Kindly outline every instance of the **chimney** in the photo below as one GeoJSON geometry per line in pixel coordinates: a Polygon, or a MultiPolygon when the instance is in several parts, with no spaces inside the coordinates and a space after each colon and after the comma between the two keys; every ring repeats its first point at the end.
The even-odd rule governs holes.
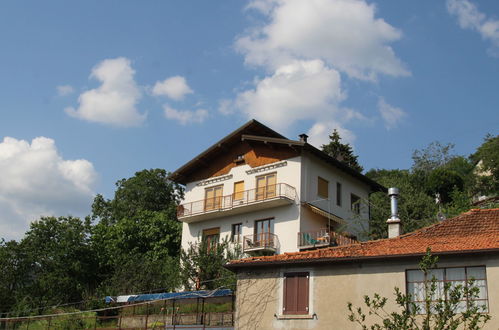
{"type": "Polygon", "coordinates": [[[391,217],[387,220],[388,228],[388,238],[392,238],[400,236],[401,232],[401,221],[398,216],[398,203],[399,189],[394,187],[388,189],[388,195],[390,196],[391,204],[391,217]]]}
{"type": "Polygon", "coordinates": [[[301,142],[307,143],[308,137],[308,135],[303,133],[304,134],[300,134],[299,137],[301,142]]]}

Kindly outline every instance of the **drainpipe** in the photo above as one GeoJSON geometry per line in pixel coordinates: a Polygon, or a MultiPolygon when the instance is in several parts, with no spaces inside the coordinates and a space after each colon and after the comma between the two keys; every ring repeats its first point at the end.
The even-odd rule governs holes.
{"type": "Polygon", "coordinates": [[[388,189],[388,194],[390,198],[391,202],[391,217],[387,220],[388,228],[388,238],[392,238],[400,236],[401,232],[401,221],[398,216],[398,203],[399,189],[394,187],[388,189]]]}

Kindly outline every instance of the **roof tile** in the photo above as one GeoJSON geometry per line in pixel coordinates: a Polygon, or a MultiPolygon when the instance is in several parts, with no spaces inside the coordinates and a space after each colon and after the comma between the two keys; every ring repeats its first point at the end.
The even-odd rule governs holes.
{"type": "Polygon", "coordinates": [[[428,246],[434,253],[476,252],[499,249],[499,208],[495,209],[473,209],[458,216],[395,238],[370,241],[348,245],[307,251],[279,254],[280,255],[254,257],[231,261],[228,267],[239,267],[247,265],[298,262],[302,262],[329,259],[342,260],[342,259],[416,255],[424,254],[428,246]]]}

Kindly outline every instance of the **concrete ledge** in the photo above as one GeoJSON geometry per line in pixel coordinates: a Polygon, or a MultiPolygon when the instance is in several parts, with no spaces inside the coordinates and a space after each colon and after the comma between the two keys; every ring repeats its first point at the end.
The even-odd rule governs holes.
{"type": "Polygon", "coordinates": [[[312,319],[317,318],[317,315],[315,313],[311,315],[307,314],[291,315],[293,314],[279,315],[275,314],[276,319],[280,320],[284,320],[301,319],[312,319]]]}

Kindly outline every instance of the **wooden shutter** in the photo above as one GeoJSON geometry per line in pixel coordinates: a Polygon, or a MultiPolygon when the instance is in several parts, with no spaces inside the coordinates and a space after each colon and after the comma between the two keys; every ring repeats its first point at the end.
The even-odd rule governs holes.
{"type": "Polygon", "coordinates": [[[234,183],[234,200],[243,200],[244,194],[244,181],[242,181],[234,183]]]}
{"type": "Polygon", "coordinates": [[[283,314],[309,314],[309,273],[286,273],[284,279],[284,286],[283,309],[283,314]]]}
{"type": "Polygon", "coordinates": [[[321,197],[328,198],[328,181],[320,177],[318,177],[318,192],[317,194],[321,197]]]}
{"type": "Polygon", "coordinates": [[[275,197],[276,193],[276,175],[275,173],[267,176],[267,198],[275,197]]]}

